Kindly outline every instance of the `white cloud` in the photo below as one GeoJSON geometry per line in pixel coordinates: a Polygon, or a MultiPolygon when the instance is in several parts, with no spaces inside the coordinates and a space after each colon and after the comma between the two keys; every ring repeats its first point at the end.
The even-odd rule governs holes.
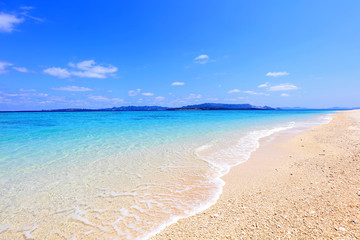
{"type": "Polygon", "coordinates": [[[261,84],[257,87],[259,88],[263,88],[268,87],[271,85],[269,84],[271,83],[267,82],[263,84],[261,84]]]}
{"type": "Polygon", "coordinates": [[[174,82],[173,81],[172,86],[181,86],[185,84],[184,82],[174,82]]]}
{"type": "Polygon", "coordinates": [[[249,91],[244,91],[242,92],[247,94],[254,95],[258,95],[269,96],[269,94],[259,92],[249,91]]]}
{"type": "Polygon", "coordinates": [[[297,86],[289,83],[283,83],[285,84],[280,84],[275,86],[271,86],[268,90],[269,91],[280,91],[295,90],[300,89],[297,86]]]}
{"type": "Polygon", "coordinates": [[[274,77],[284,76],[289,75],[289,73],[285,71],[283,72],[269,72],[265,75],[267,76],[274,77]]]}
{"type": "Polygon", "coordinates": [[[23,67],[13,67],[13,69],[19,72],[26,73],[28,72],[28,69],[23,67]]]}
{"type": "Polygon", "coordinates": [[[44,20],[33,16],[31,16],[28,12],[34,7],[27,6],[24,6],[20,7],[20,11],[16,12],[18,13],[11,12],[13,13],[8,13],[0,12],[0,32],[9,33],[10,33],[16,30],[16,27],[27,19],[31,19],[37,21],[42,21],[44,20]]]}
{"type": "Polygon", "coordinates": [[[21,6],[20,9],[25,10],[31,10],[35,8],[31,6],[30,6],[21,6]]]}
{"type": "Polygon", "coordinates": [[[8,97],[13,97],[24,96],[28,96],[28,94],[23,93],[17,94],[19,93],[9,93],[1,91],[0,90],[0,95],[8,97]]]}
{"type": "Polygon", "coordinates": [[[67,78],[71,76],[75,76],[83,78],[98,78],[103,79],[108,77],[114,74],[118,69],[117,67],[110,65],[105,66],[97,64],[94,60],[84,60],[86,61],[79,62],[75,64],[74,63],[70,63],[68,64],[70,67],[76,69],[74,70],[69,70],[64,68],[54,67],[49,68],[44,70],[45,73],[61,78],[67,78]]]}
{"type": "Polygon", "coordinates": [[[75,65],[71,63],[70,62],[70,66],[74,66],[74,67],[79,69],[83,71],[72,71],[71,74],[75,76],[81,77],[94,78],[107,78],[109,74],[115,73],[118,69],[118,68],[111,65],[106,66],[96,65],[96,62],[93,60],[87,60],[80,62],[75,65]]]}
{"type": "Polygon", "coordinates": [[[228,94],[237,93],[242,92],[238,89],[233,89],[229,91],[228,90],[228,94]]]}
{"type": "Polygon", "coordinates": [[[141,89],[138,89],[134,90],[129,90],[128,93],[129,96],[134,96],[138,95],[141,91],[141,89]]]}
{"type": "Polygon", "coordinates": [[[211,101],[218,101],[220,99],[216,98],[207,98],[204,100],[211,101]]]}
{"type": "Polygon", "coordinates": [[[124,100],[119,98],[111,98],[104,96],[95,96],[91,95],[93,96],[88,96],[88,98],[95,101],[108,102],[116,103],[120,103],[124,102],[124,100]]]}
{"type": "Polygon", "coordinates": [[[38,103],[42,104],[46,104],[54,102],[52,101],[42,101],[38,103]]]}
{"type": "Polygon", "coordinates": [[[154,93],[142,93],[142,95],[147,96],[154,96],[154,93]]]}
{"type": "Polygon", "coordinates": [[[6,62],[0,62],[0,74],[3,74],[9,72],[5,69],[8,67],[13,65],[13,64],[6,62]]]}
{"type": "Polygon", "coordinates": [[[28,13],[28,11],[34,9],[34,7],[30,7],[24,6],[26,7],[19,7],[23,10],[25,10],[20,13],[20,14],[25,17],[39,22],[43,22],[44,20],[44,19],[36,17],[33,16],[28,13]]]}
{"type": "Polygon", "coordinates": [[[33,96],[42,97],[46,97],[49,95],[45,93],[34,93],[33,96]]]}
{"type": "Polygon", "coordinates": [[[66,100],[64,97],[60,96],[53,96],[49,97],[50,100],[56,102],[65,102],[66,100]]]}
{"type": "Polygon", "coordinates": [[[155,100],[159,101],[163,101],[165,98],[166,97],[159,96],[154,98],[156,99],[155,100]]]}
{"type": "Polygon", "coordinates": [[[67,78],[71,76],[70,72],[66,69],[57,67],[50,67],[52,68],[48,68],[42,71],[45,73],[56,77],[63,78],[67,78]]]}
{"type": "Polygon", "coordinates": [[[5,13],[1,12],[3,13],[0,13],[0,32],[3,32],[10,33],[15,30],[16,25],[17,25],[25,20],[26,19],[17,16],[13,14],[9,14],[5,13]]]}
{"type": "Polygon", "coordinates": [[[32,93],[37,90],[33,89],[19,89],[20,92],[23,92],[21,93],[9,93],[0,91],[0,95],[2,96],[11,97],[19,97],[21,99],[25,100],[30,100],[32,96],[33,97],[46,97],[50,96],[46,93],[32,93]]]}
{"type": "Polygon", "coordinates": [[[205,54],[201,54],[203,55],[200,55],[194,59],[194,62],[200,64],[206,64],[209,60],[210,59],[208,55],[205,54]]]}
{"type": "Polygon", "coordinates": [[[284,93],[283,93],[279,96],[285,97],[289,97],[291,95],[284,93]]]}
{"type": "Polygon", "coordinates": [[[28,69],[21,67],[16,67],[12,65],[15,65],[13,64],[8,62],[2,61],[0,61],[0,74],[3,74],[8,72],[7,68],[11,66],[12,66],[13,69],[19,72],[24,72],[22,73],[28,72],[28,69]]]}
{"type": "Polygon", "coordinates": [[[52,88],[53,90],[64,91],[76,92],[80,92],[93,91],[93,89],[84,87],[72,86],[68,86],[64,87],[52,88]]]}
{"type": "Polygon", "coordinates": [[[225,98],[224,101],[228,102],[231,101],[229,102],[234,102],[238,100],[234,98],[225,98]]]}
{"type": "Polygon", "coordinates": [[[188,94],[190,95],[184,99],[198,99],[202,98],[202,95],[200,94],[196,94],[190,93],[192,94],[188,94]]]}
{"type": "Polygon", "coordinates": [[[26,89],[20,88],[19,91],[22,92],[34,92],[37,90],[35,89],[26,89]]]}
{"type": "Polygon", "coordinates": [[[102,96],[90,96],[87,98],[97,101],[109,101],[110,99],[108,97],[102,96]]]}

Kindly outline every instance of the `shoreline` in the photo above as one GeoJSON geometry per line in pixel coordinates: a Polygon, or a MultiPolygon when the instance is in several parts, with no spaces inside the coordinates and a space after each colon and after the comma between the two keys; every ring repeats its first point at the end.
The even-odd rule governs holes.
{"type": "MultiPolygon", "coordinates": [[[[310,129],[312,127],[328,123],[331,121],[333,113],[326,113],[319,118],[313,119],[300,120],[298,125],[294,122],[290,122],[286,125],[277,126],[273,126],[267,129],[255,130],[249,132],[244,136],[238,140],[238,145],[243,139],[245,141],[245,145],[249,144],[246,140],[248,140],[254,136],[257,136],[255,142],[254,139],[250,139],[250,144],[252,145],[252,149],[247,149],[243,152],[247,155],[246,160],[238,160],[230,165],[230,163],[223,165],[201,156],[197,151],[204,147],[206,149],[209,145],[204,145],[196,149],[196,156],[203,161],[216,168],[219,168],[219,176],[215,177],[212,182],[218,182],[218,192],[204,203],[198,206],[190,212],[187,213],[187,216],[174,216],[166,223],[161,224],[156,230],[146,235],[143,239],[149,239],[157,235],[170,226],[176,223],[181,219],[185,219],[198,214],[210,208],[217,203],[223,193],[224,186],[227,184],[224,178],[231,170],[231,169],[248,161],[254,152],[258,151],[259,147],[263,146],[264,142],[272,142],[272,139],[279,135],[288,135],[295,136],[299,132],[303,132],[310,129]],[[307,125],[311,123],[311,127],[307,125]]],[[[226,150],[231,152],[231,147],[226,150]]],[[[237,146],[241,148],[242,150],[242,146],[237,146]]]]}
{"type": "Polygon", "coordinates": [[[356,140],[360,141],[360,137],[356,135],[356,131],[360,131],[360,110],[335,113],[332,122],[313,127],[297,134],[286,131],[260,140],[260,147],[252,153],[249,160],[239,165],[232,167],[229,173],[220,178],[226,183],[218,201],[208,209],[187,218],[180,219],[177,223],[172,224],[150,239],[207,239],[211,238],[222,239],[272,238],[276,237],[285,238],[299,237],[303,238],[330,237],[342,237],[346,236],[356,239],[360,233],[360,206],[356,187],[360,187],[360,170],[356,171],[356,164],[358,159],[354,157],[354,152],[359,153],[360,147],[356,144],[356,140]],[[348,176],[354,183],[347,187],[349,195],[343,196],[339,183],[336,174],[344,175],[344,171],[353,173],[348,176]],[[337,211],[340,207],[349,212],[349,207],[357,214],[351,214],[347,217],[337,211]],[[339,160],[353,158],[348,162],[339,160]],[[332,199],[337,199],[339,204],[334,203],[332,199]],[[336,218],[347,219],[339,222],[336,218]],[[343,167],[339,170],[335,170],[339,165],[343,167]],[[334,187],[334,182],[339,184],[334,187]]]}

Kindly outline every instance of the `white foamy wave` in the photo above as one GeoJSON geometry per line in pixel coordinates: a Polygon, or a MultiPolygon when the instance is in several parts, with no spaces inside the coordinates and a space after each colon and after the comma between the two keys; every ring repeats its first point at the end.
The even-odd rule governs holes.
{"type": "Polygon", "coordinates": [[[326,124],[330,123],[334,116],[332,115],[334,114],[327,114],[323,116],[322,117],[320,121],[320,124],[326,124]]]}
{"type": "Polygon", "coordinates": [[[32,232],[39,226],[35,225],[33,226],[31,226],[30,229],[26,230],[24,233],[25,240],[26,239],[34,239],[34,236],[30,233],[32,232]]]}
{"type": "Polygon", "coordinates": [[[239,164],[248,160],[252,152],[254,152],[259,146],[259,140],[266,137],[270,136],[278,132],[290,129],[295,126],[295,122],[290,122],[287,126],[279,127],[274,128],[270,129],[257,130],[249,133],[245,136],[239,139],[236,144],[227,148],[214,151],[206,151],[211,149],[212,145],[204,145],[196,149],[196,155],[200,158],[204,160],[216,168],[220,170],[218,175],[222,176],[228,172],[231,167],[239,164]]]}
{"type": "Polygon", "coordinates": [[[172,215],[169,220],[164,222],[157,227],[157,229],[147,234],[140,238],[138,239],[142,239],[144,240],[156,235],[166,228],[168,226],[174,223],[183,218],[192,216],[207,209],[216,203],[220,196],[222,192],[222,189],[225,184],[225,182],[220,178],[216,178],[208,181],[215,184],[216,188],[214,191],[214,193],[211,198],[199,205],[195,207],[194,207],[190,210],[185,211],[185,215],[172,215]]]}
{"type": "Polygon", "coordinates": [[[147,239],[150,237],[155,235],[160,232],[168,226],[176,222],[182,218],[192,216],[207,209],[216,203],[222,193],[225,182],[220,178],[229,171],[231,167],[246,161],[250,157],[251,153],[259,147],[259,140],[272,135],[278,132],[290,129],[295,126],[295,122],[290,122],[287,126],[261,130],[251,132],[240,139],[235,145],[228,148],[213,152],[210,156],[203,153],[215,146],[212,142],[199,147],[195,150],[195,154],[201,159],[207,162],[218,171],[218,175],[214,178],[208,180],[208,184],[216,186],[213,190],[213,194],[211,198],[191,210],[186,212],[186,216],[173,216],[166,222],[162,224],[154,231],[146,235],[141,239],[147,239]]]}
{"type": "Polygon", "coordinates": [[[311,127],[320,125],[324,124],[328,124],[333,118],[333,115],[331,114],[325,114],[327,115],[322,115],[315,118],[312,118],[305,121],[300,122],[298,125],[299,128],[304,127],[311,127]]]}
{"type": "Polygon", "coordinates": [[[8,223],[4,225],[0,225],[0,233],[1,233],[9,229],[10,228],[10,224],[8,223]]]}

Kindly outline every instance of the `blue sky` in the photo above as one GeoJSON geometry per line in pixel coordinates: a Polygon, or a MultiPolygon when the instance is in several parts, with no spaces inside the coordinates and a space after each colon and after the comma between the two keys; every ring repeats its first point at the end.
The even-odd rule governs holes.
{"type": "Polygon", "coordinates": [[[0,1],[0,110],[20,110],[64,108],[96,108],[129,105],[152,105],[175,106],[207,102],[236,103],[250,103],[254,105],[318,107],[355,107],[360,105],[360,1],[354,0],[339,1],[323,0],[282,1],[198,0],[169,1],[165,0],[147,1],[0,1]]]}

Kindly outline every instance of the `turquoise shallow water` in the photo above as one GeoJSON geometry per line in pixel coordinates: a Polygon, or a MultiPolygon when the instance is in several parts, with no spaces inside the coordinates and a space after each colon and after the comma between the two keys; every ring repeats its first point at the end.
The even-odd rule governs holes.
{"type": "Polygon", "coordinates": [[[0,226],[0,239],[19,238],[80,239],[84,238],[125,239],[145,238],[171,222],[205,208],[214,203],[221,192],[223,183],[219,177],[226,173],[230,167],[247,160],[250,153],[257,148],[259,139],[277,132],[306,125],[315,125],[327,121],[329,112],[319,111],[165,111],[163,112],[85,112],[63,113],[0,113],[0,226]]]}

